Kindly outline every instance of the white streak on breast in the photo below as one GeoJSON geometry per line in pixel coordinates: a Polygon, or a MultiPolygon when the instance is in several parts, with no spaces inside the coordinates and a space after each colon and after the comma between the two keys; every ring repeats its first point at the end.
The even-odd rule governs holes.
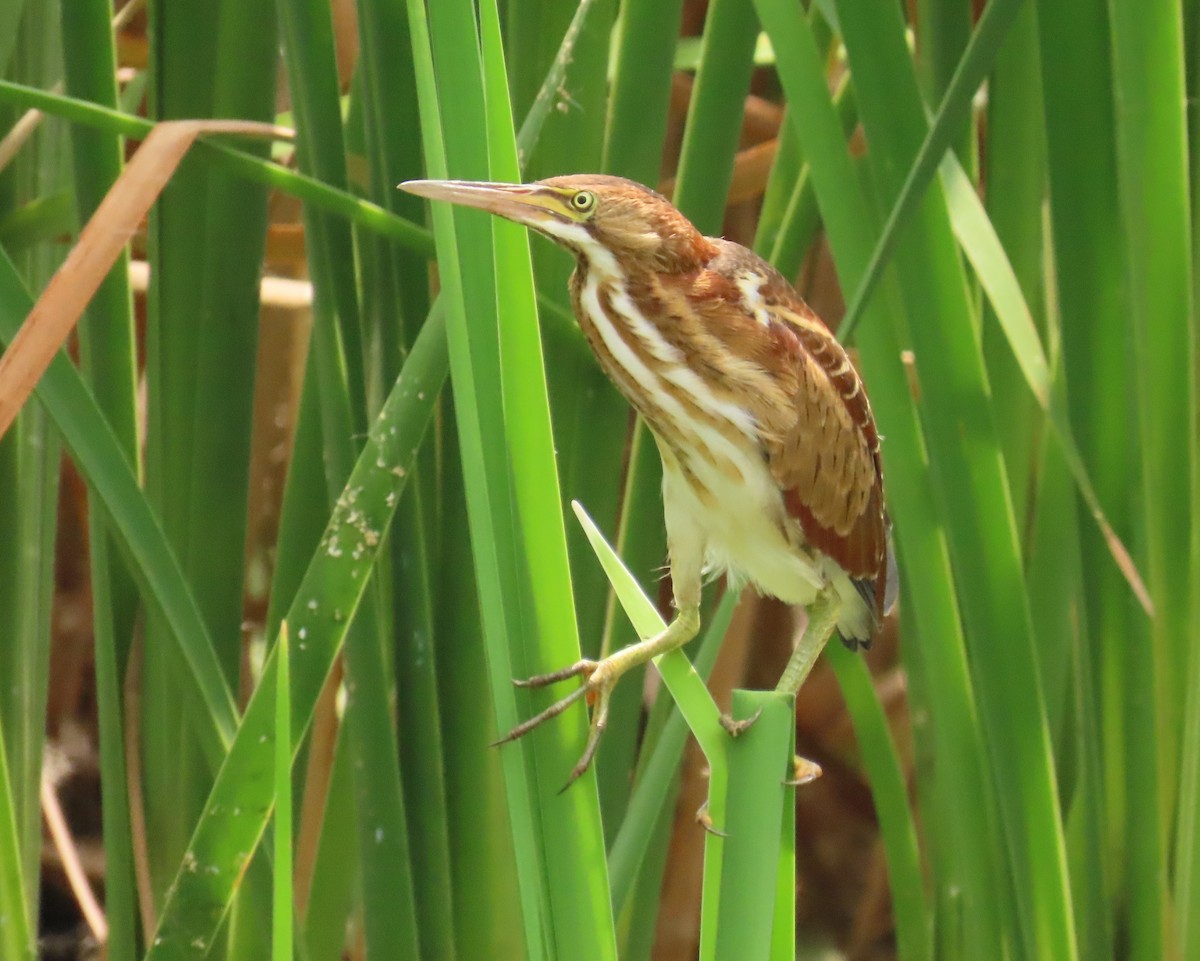
{"type": "MultiPolygon", "coordinates": [[[[744,476],[747,471],[745,446],[735,443],[703,418],[696,418],[664,387],[664,378],[685,392],[695,406],[716,419],[730,422],[749,439],[756,437],[753,417],[739,406],[714,396],[696,373],[686,366],[683,353],[664,338],[655,325],[644,316],[627,292],[625,275],[615,257],[581,225],[556,221],[543,224],[544,230],[583,251],[589,264],[579,302],[618,368],[612,375],[629,395],[643,394],[650,404],[670,418],[703,448],[732,462],[744,476]],[[661,376],[646,363],[623,337],[601,305],[602,286],[613,309],[646,352],[666,368],[661,376]]],[[[706,462],[708,458],[703,450],[696,450],[696,463],[706,462]]]]}
{"type": "Polygon", "coordinates": [[[625,319],[630,329],[651,355],[665,364],[676,365],[682,364],[684,360],[682,352],[666,340],[652,323],[647,320],[630,297],[622,278],[610,292],[610,300],[615,310],[625,319]]]}
{"type": "Polygon", "coordinates": [[[682,406],[668,393],[663,389],[660,379],[634,351],[615,328],[601,305],[599,292],[602,281],[598,272],[589,269],[581,295],[581,304],[613,359],[619,367],[654,406],[675,419],[687,419],[682,406]]]}
{"type": "Polygon", "coordinates": [[[685,366],[676,366],[667,371],[665,375],[667,379],[686,392],[692,401],[699,407],[716,417],[729,421],[739,430],[750,437],[755,436],[755,422],[753,416],[742,406],[719,397],[709,388],[695,371],[685,366]]]}

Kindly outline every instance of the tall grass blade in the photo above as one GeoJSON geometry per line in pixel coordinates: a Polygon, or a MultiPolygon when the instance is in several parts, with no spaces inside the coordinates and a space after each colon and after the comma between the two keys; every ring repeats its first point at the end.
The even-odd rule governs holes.
{"type": "Polygon", "coordinates": [[[7,762],[7,751],[4,747],[3,732],[0,732],[0,918],[4,919],[0,927],[0,945],[3,945],[5,957],[32,959],[36,956],[36,941],[28,920],[35,914],[26,897],[24,874],[22,867],[22,847],[19,840],[16,813],[12,803],[15,796],[7,762]]]}
{"type": "MultiPolygon", "coordinates": [[[[534,599],[527,566],[548,563],[523,552],[516,525],[518,504],[510,475],[507,446],[509,385],[504,384],[496,322],[496,277],[492,254],[493,224],[469,211],[450,211],[435,203],[433,211],[449,321],[450,352],[477,576],[479,580],[492,690],[500,729],[514,725],[520,715],[509,679],[537,669],[551,658],[560,663],[578,657],[574,632],[538,635],[553,604],[569,604],[570,596],[534,599]]],[[[568,948],[598,957],[612,957],[613,947],[606,895],[601,912],[596,911],[598,893],[584,864],[600,835],[595,796],[583,788],[552,798],[564,775],[582,747],[581,727],[558,724],[505,751],[506,786],[524,907],[527,948],[533,958],[568,948]],[[526,750],[537,756],[536,767],[526,767],[526,750]],[[553,836],[555,857],[543,856],[553,836]]],[[[499,170],[516,172],[511,123],[501,144],[499,129],[486,113],[499,105],[484,98],[484,76],[472,15],[460,4],[433,6],[427,28],[422,7],[412,2],[410,10],[428,173],[444,177],[448,168],[459,177],[488,177],[490,150],[499,170]],[[442,125],[438,94],[453,102],[461,115],[475,117],[478,125],[442,125]],[[479,128],[488,129],[488,141],[478,138],[479,128]],[[479,67],[464,70],[463,62],[479,67]]],[[[522,502],[520,523],[528,516],[522,502]]]]}
{"type": "Polygon", "coordinates": [[[875,806],[886,856],[888,876],[896,927],[897,954],[900,961],[916,961],[934,956],[932,910],[927,901],[917,831],[909,801],[907,785],[885,713],[864,660],[836,643],[827,648],[826,654],[836,673],[851,716],[875,806]]]}
{"type": "MultiPolygon", "coordinates": [[[[910,326],[923,394],[921,412],[953,560],[962,572],[980,564],[992,574],[986,582],[961,576],[958,593],[973,657],[974,675],[999,790],[997,795],[1013,875],[1025,949],[1033,957],[1071,958],[1076,948],[1066,877],[1065,852],[1027,598],[1023,591],[1013,509],[998,448],[979,344],[968,319],[973,315],[943,195],[931,193],[918,209],[897,252],[898,276],[910,316],[923,318],[910,326]],[[997,634],[1007,639],[1003,646],[987,640],[997,634]],[[977,438],[978,445],[963,443],[963,437],[977,438]]],[[[877,190],[888,204],[903,186],[901,174],[917,155],[927,124],[911,70],[899,10],[890,11],[888,28],[860,7],[842,3],[838,8],[866,130],[872,145],[870,164],[877,190]]]]}
{"type": "MultiPolygon", "coordinates": [[[[210,757],[218,761],[236,726],[233,698],[215,661],[212,643],[188,586],[122,450],[84,384],[65,355],[58,354],[47,369],[35,392],[57,427],[72,458],[110,518],[125,550],[132,556],[131,566],[145,597],[161,609],[172,630],[206,706],[206,718],[197,733],[210,750],[210,757]]],[[[9,259],[0,257],[0,336],[9,343],[32,305],[9,259]]]]}
{"type": "MultiPolygon", "coordinates": [[[[43,825],[39,793],[48,733],[46,714],[50,681],[50,645],[55,584],[54,546],[56,541],[61,448],[49,418],[37,407],[24,411],[13,434],[0,440],[0,525],[7,546],[0,560],[0,679],[0,725],[8,769],[5,803],[15,828],[15,843],[7,857],[19,859],[23,891],[10,891],[6,910],[21,902],[25,917],[12,919],[23,931],[36,938],[43,873],[42,847],[43,825]]],[[[16,157],[10,154],[0,182],[0,201],[7,209],[35,198],[69,188],[69,155],[63,125],[49,123],[33,131],[16,157]]],[[[5,58],[6,74],[48,87],[62,76],[59,3],[23,5],[23,16],[12,36],[0,40],[0,46],[12,50],[5,58]]],[[[17,255],[26,284],[42,286],[61,262],[61,247],[44,243],[17,255]]],[[[0,399],[8,392],[0,386],[0,399]]]]}
{"type": "Polygon", "coordinates": [[[1078,491],[1102,536],[1115,563],[1145,611],[1153,612],[1153,602],[1131,556],[1105,516],[1062,409],[1051,402],[1049,368],[1032,316],[1014,272],[976,193],[955,157],[947,153],[942,165],[941,179],[955,233],[978,277],[1035,401],[1048,421],[1053,436],[1077,485],[1078,491]]]}
{"type": "Polygon", "coordinates": [[[274,747],[273,790],[275,798],[274,821],[272,932],[271,948],[273,961],[292,961],[293,922],[292,791],[291,773],[292,761],[291,736],[290,659],[287,627],[284,623],[277,645],[277,663],[274,725],[272,742],[274,747]]]}
{"type": "MultiPolygon", "coordinates": [[[[285,619],[297,642],[293,654],[291,741],[293,758],[311,719],[316,699],[366,590],[366,584],[431,413],[435,397],[424,389],[440,382],[445,362],[445,343],[440,336],[418,337],[407,363],[371,431],[285,619]]],[[[272,725],[274,721],[277,660],[272,652],[231,745],[169,893],[147,961],[190,958],[199,945],[210,947],[245,869],[261,838],[274,802],[272,725]]]]}
{"type": "Polygon", "coordinates": [[[892,253],[901,229],[914,215],[946,152],[969,117],[973,97],[992,66],[996,54],[1024,0],[990,0],[985,9],[949,84],[880,234],[861,282],[854,292],[839,330],[839,336],[846,341],[851,337],[892,253]]]}
{"type": "Polygon", "coordinates": [[[672,202],[706,235],[720,233],[729,184],[732,178],[746,96],[753,66],[753,54],[758,35],[758,23],[749,0],[715,0],[708,8],[699,62],[689,107],[672,202]]]}
{"type": "Polygon", "coordinates": [[[747,961],[783,961],[772,949],[776,943],[777,896],[790,905],[794,900],[794,883],[781,887],[778,872],[770,869],[782,859],[790,869],[785,874],[795,877],[794,846],[789,844],[785,855],[781,831],[786,809],[795,805],[791,789],[785,785],[795,732],[794,700],[771,692],[734,691],[731,713],[735,719],[748,718],[761,709],[761,715],[750,729],[730,743],[728,750],[728,814],[720,830],[727,836],[711,838],[709,845],[723,848],[718,902],[705,898],[701,939],[711,929],[713,954],[707,955],[702,944],[701,958],[738,958],[747,961]]]}
{"type": "MultiPolygon", "coordinates": [[[[93,510],[88,519],[91,565],[97,708],[99,724],[103,831],[105,842],[105,908],[108,927],[108,949],[113,957],[133,957],[137,944],[137,913],[121,693],[139,600],[132,577],[119,555],[100,510],[93,510]]],[[[92,299],[86,319],[79,328],[81,366],[102,411],[136,474],[140,459],[136,419],[136,356],[127,253],[121,257],[92,299]]],[[[66,92],[115,107],[117,100],[114,42],[108,3],[77,4],[62,20],[66,92]]],[[[75,126],[71,131],[74,159],[75,201],[81,223],[89,218],[120,175],[122,142],[117,135],[75,126]]]]}
{"type": "Polygon", "coordinates": [[[1127,661],[1129,701],[1127,776],[1131,800],[1136,797],[1139,816],[1128,820],[1130,957],[1150,959],[1168,955],[1175,931],[1163,921],[1170,904],[1167,891],[1168,849],[1177,810],[1178,772],[1184,711],[1186,667],[1193,654],[1197,602],[1193,528],[1197,521],[1197,352],[1194,301],[1182,3],[1164,3],[1151,8],[1116,0],[1109,4],[1115,113],[1115,142],[1120,203],[1123,279],[1129,292],[1133,367],[1142,469],[1138,527],[1155,614],[1149,626],[1151,650],[1130,651],[1127,661]]]}
{"type": "MultiPolygon", "coordinates": [[[[1054,304],[1060,332],[1066,409],[1098,497],[1116,532],[1128,541],[1135,529],[1129,466],[1130,443],[1138,435],[1128,399],[1132,392],[1127,354],[1129,301],[1122,277],[1110,30],[1105,5],[1068,0],[1062,3],[1036,3],[1037,33],[1043,88],[1054,304]]],[[[1143,615],[1131,605],[1116,570],[1099,560],[1107,549],[1095,526],[1079,523],[1085,639],[1078,654],[1080,687],[1077,695],[1081,715],[1095,717],[1095,727],[1078,735],[1096,737],[1099,766],[1083,789],[1101,787],[1095,812],[1083,809],[1073,825],[1077,839],[1075,863],[1101,867],[1094,886],[1104,885],[1112,915],[1087,918],[1083,946],[1105,956],[1113,950],[1128,883],[1124,838],[1128,817],[1141,803],[1126,797],[1126,651],[1141,646],[1143,615]],[[1101,818],[1098,837],[1090,821],[1101,818]],[[1093,853],[1081,845],[1098,845],[1093,853]]]]}
{"type": "Polygon", "coordinates": [[[675,44],[679,31],[682,0],[632,0],[623,4],[614,37],[615,59],[610,86],[602,170],[653,186],[658,180],[662,159],[662,144],[666,127],[670,77],[675,44]]]}

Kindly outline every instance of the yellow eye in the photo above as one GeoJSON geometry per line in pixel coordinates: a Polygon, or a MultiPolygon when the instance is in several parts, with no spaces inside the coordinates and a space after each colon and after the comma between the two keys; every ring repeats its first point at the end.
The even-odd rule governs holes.
{"type": "Polygon", "coordinates": [[[595,195],[591,192],[586,190],[582,190],[577,192],[571,197],[570,204],[576,212],[583,213],[589,212],[594,208],[596,200],[595,195]]]}

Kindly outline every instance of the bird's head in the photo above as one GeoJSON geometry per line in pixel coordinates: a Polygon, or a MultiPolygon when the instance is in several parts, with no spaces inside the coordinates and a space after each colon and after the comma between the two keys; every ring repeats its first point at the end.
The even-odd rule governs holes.
{"type": "Polygon", "coordinates": [[[424,180],[403,182],[399,188],[424,197],[479,208],[537,230],[595,268],[629,270],[633,265],[671,273],[692,270],[713,255],[712,244],[661,195],[631,180],[605,175],[571,175],[551,178],[529,184],[424,180]]]}

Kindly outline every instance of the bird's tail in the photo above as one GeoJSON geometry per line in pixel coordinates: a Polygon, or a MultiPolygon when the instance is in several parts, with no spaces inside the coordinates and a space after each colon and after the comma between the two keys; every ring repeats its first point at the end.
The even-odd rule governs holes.
{"type": "Polygon", "coordinates": [[[838,629],[844,643],[852,650],[868,649],[884,618],[893,611],[898,597],[899,580],[890,519],[885,517],[886,529],[886,555],[884,567],[877,578],[845,579],[853,589],[848,591],[835,578],[834,583],[842,602],[842,613],[839,618],[838,629]]]}

